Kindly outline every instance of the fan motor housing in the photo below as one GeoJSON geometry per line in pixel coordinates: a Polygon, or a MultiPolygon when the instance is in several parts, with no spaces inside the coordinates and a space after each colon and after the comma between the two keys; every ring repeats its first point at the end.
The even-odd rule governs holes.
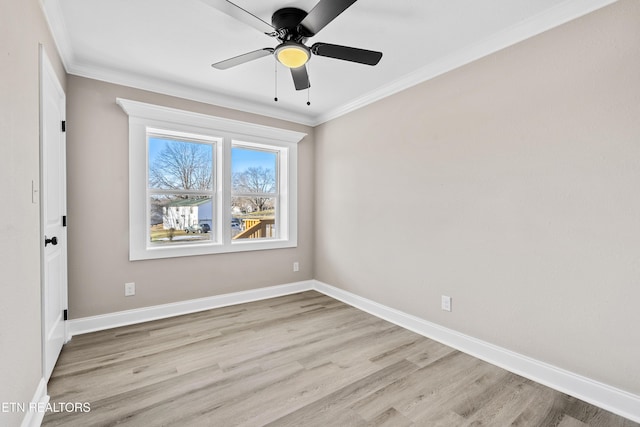
{"type": "Polygon", "coordinates": [[[300,23],[306,16],[308,13],[298,8],[288,7],[277,10],[271,17],[273,27],[279,31],[283,40],[295,40],[301,37],[297,30],[297,28],[300,23]]]}

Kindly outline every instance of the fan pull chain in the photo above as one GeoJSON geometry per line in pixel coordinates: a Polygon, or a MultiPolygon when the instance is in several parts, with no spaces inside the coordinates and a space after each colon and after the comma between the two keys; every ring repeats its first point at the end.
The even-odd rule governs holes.
{"type": "Polygon", "coordinates": [[[275,88],[275,92],[274,101],[276,102],[278,101],[277,92],[277,85],[278,81],[277,76],[277,71],[278,65],[276,60],[274,60],[275,72],[274,74],[275,78],[274,84],[275,88]]]}
{"type": "MultiPolygon", "coordinates": [[[[310,79],[308,84],[307,91],[307,106],[309,106],[311,105],[310,100],[310,86],[311,88],[310,79]]],[[[307,72],[309,75],[310,68],[309,64],[307,64],[307,72]]]]}

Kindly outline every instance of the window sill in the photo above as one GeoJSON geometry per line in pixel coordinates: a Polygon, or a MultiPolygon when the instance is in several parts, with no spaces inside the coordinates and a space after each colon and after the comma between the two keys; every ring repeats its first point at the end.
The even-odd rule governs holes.
{"type": "Polygon", "coordinates": [[[266,250],[280,249],[297,247],[297,242],[289,240],[277,239],[266,239],[258,241],[234,241],[230,244],[213,243],[178,245],[166,247],[158,247],[142,248],[138,250],[132,248],[129,259],[132,261],[169,258],[191,256],[208,255],[266,250]]]}

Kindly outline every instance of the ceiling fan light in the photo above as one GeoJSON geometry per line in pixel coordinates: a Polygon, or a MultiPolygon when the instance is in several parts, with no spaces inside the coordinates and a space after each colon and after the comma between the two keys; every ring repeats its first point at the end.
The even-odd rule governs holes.
{"type": "Polygon", "coordinates": [[[284,43],[276,48],[275,55],[279,62],[289,68],[298,68],[306,64],[310,58],[310,52],[308,48],[302,44],[292,43],[284,43]]]}

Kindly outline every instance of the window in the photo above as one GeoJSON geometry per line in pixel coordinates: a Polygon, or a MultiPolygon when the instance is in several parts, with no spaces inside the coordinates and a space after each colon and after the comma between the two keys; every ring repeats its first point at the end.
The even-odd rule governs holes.
{"type": "Polygon", "coordinates": [[[214,173],[216,165],[214,153],[218,140],[196,135],[188,135],[147,128],[147,190],[149,202],[147,208],[149,212],[149,247],[160,247],[164,245],[177,245],[197,242],[216,241],[216,230],[213,226],[217,202],[214,173]]]}
{"type": "Polygon", "coordinates": [[[220,118],[121,99],[116,101],[129,116],[129,175],[130,260],[134,260],[293,247],[297,245],[297,208],[296,204],[297,144],[306,134],[220,118]]]}
{"type": "Polygon", "coordinates": [[[279,183],[277,178],[279,174],[278,161],[279,155],[278,150],[270,150],[255,144],[239,143],[232,143],[232,152],[231,168],[232,178],[231,203],[232,227],[232,239],[254,239],[277,238],[279,234],[279,183]]]}

